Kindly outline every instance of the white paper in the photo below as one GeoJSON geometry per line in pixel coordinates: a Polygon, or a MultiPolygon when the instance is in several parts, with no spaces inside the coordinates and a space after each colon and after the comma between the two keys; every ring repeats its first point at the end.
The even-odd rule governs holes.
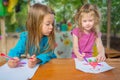
{"type": "MultiPolygon", "coordinates": [[[[114,67],[109,66],[106,62],[102,62],[98,63],[101,65],[98,65],[94,68],[87,62],[83,60],[84,61],[81,61],[76,58],[74,59],[75,61],[75,65],[76,69],[80,70],[87,73],[99,73],[107,71],[113,69],[114,67]]],[[[93,57],[89,59],[94,59],[94,57],[93,57]]]]}
{"type": "Polygon", "coordinates": [[[37,65],[33,68],[29,68],[27,64],[28,60],[27,62],[27,59],[23,59],[25,60],[22,60],[22,62],[26,62],[26,64],[22,64],[23,66],[24,67],[10,68],[8,67],[7,63],[0,67],[0,80],[26,80],[31,78],[34,74],[39,66],[40,65],[37,65]]]}

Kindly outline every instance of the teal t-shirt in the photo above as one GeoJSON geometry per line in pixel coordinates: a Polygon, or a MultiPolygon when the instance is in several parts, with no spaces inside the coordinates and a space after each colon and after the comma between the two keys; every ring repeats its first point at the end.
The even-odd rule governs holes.
{"type": "MultiPolygon", "coordinates": [[[[47,36],[43,36],[40,43],[39,44],[40,48],[40,52],[35,54],[38,55],[35,57],[41,60],[42,62],[39,64],[43,64],[47,62],[53,58],[56,58],[56,54],[55,56],[54,51],[50,51],[45,53],[42,53],[49,47],[49,45],[46,49],[45,46],[48,45],[48,37],[47,36]]],[[[20,57],[21,55],[25,53],[26,47],[26,42],[28,39],[27,40],[28,33],[27,32],[23,32],[20,34],[20,38],[17,43],[16,46],[9,51],[8,55],[12,57],[20,57]]],[[[30,52],[29,53],[32,57],[33,50],[31,49],[28,51],[30,52]]]]}

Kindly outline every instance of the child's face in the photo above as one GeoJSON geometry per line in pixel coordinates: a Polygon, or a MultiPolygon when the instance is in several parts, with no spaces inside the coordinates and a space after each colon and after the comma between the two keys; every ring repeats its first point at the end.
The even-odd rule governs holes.
{"type": "Polygon", "coordinates": [[[53,29],[54,17],[54,15],[52,14],[47,14],[44,18],[43,22],[42,33],[44,35],[49,36],[53,29]]]}
{"type": "Polygon", "coordinates": [[[87,32],[91,30],[93,28],[94,24],[94,16],[92,16],[88,13],[85,13],[82,17],[81,23],[82,23],[83,30],[87,32]]]}

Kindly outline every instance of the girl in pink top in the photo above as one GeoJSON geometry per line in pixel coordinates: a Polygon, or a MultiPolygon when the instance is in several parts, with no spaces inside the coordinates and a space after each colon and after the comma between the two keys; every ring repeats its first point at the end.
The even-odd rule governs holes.
{"type": "Polygon", "coordinates": [[[73,42],[73,49],[72,58],[79,58],[77,59],[82,60],[84,56],[85,57],[91,57],[93,52],[92,51],[94,44],[96,43],[97,48],[98,52],[98,54],[96,58],[98,62],[103,61],[106,59],[105,54],[104,48],[102,43],[100,29],[99,30],[100,24],[100,15],[96,6],[91,4],[86,4],[82,6],[77,12],[75,16],[75,22],[76,22],[78,27],[77,27],[72,30],[73,42]]]}

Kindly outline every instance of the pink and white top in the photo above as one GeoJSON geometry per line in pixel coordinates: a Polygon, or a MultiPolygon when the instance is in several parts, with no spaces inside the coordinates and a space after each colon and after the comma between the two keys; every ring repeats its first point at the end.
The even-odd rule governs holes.
{"type": "MultiPolygon", "coordinates": [[[[93,52],[93,50],[92,52],[95,41],[96,37],[94,32],[90,32],[89,34],[84,34],[86,33],[81,32],[79,28],[75,28],[72,30],[72,34],[76,35],[78,38],[78,43],[79,49],[82,53],[86,53],[85,56],[86,57],[91,57],[93,52]]],[[[72,58],[76,58],[76,54],[75,56],[74,52],[72,52],[72,58]]],[[[100,35],[99,36],[100,38],[100,35]]]]}

